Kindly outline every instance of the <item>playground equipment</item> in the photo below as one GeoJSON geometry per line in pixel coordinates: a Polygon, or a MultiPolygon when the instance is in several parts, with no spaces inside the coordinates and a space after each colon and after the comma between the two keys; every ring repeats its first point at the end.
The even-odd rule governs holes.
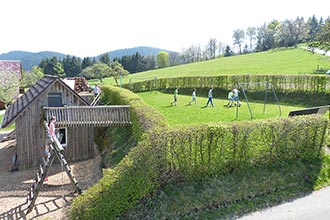
{"type": "Polygon", "coordinates": [[[60,143],[56,136],[52,137],[49,134],[47,123],[45,121],[45,126],[47,134],[48,139],[47,142],[49,142],[50,150],[50,154],[49,159],[46,163],[42,164],[40,164],[39,169],[34,180],[27,198],[27,214],[31,212],[33,208],[38,195],[42,187],[55,158],[56,157],[58,158],[65,170],[75,191],[79,194],[81,194],[81,190],[78,185],[78,183],[74,176],[70,167],[63,154],[64,149],[62,145],[60,143]]]}
{"type": "MultiPolygon", "coordinates": [[[[270,89],[273,94],[279,109],[280,115],[279,113],[280,118],[282,114],[281,106],[279,104],[274,87],[271,83],[267,82],[258,82],[256,83],[238,83],[239,90],[241,90],[243,94],[246,101],[247,105],[248,106],[251,119],[253,119],[253,116],[251,108],[246,94],[247,88],[252,86],[253,87],[260,86],[265,88],[264,106],[263,110],[263,114],[265,114],[266,109],[266,105],[269,91],[270,89]]],[[[237,99],[236,118],[237,120],[238,118],[238,110],[239,104],[238,106],[238,101],[237,99]]]]}

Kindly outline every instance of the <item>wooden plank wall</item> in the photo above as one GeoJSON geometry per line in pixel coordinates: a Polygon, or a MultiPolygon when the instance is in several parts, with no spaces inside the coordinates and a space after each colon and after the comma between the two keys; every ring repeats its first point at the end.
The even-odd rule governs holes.
{"type": "Polygon", "coordinates": [[[96,152],[94,144],[94,128],[92,127],[68,127],[67,130],[67,146],[65,151],[65,155],[69,162],[70,161],[79,161],[91,158],[95,156],[96,152]]]}
{"type": "MultiPolygon", "coordinates": [[[[57,82],[42,94],[35,99],[19,116],[16,121],[16,152],[18,156],[18,163],[21,169],[33,166],[37,166],[42,160],[45,144],[45,134],[43,127],[44,116],[42,111],[43,107],[48,106],[48,101],[47,96],[48,92],[62,92],[63,96],[63,104],[70,106],[80,105],[79,99],[72,93],[60,84],[57,82]]],[[[76,161],[83,160],[94,157],[96,151],[94,149],[94,128],[73,127],[68,129],[68,135],[67,140],[68,144],[67,157],[67,161],[76,161]]]]}

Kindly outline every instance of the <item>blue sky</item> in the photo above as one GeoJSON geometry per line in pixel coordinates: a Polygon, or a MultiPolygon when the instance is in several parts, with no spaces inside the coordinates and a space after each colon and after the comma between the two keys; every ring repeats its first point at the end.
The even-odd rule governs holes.
{"type": "Polygon", "coordinates": [[[0,5],[1,32],[0,37],[0,54],[15,50],[20,50],[33,52],[48,51],[53,51],[82,57],[95,56],[113,50],[141,46],[149,46],[181,52],[183,48],[187,48],[194,44],[204,46],[210,38],[215,38],[219,41],[232,46],[232,34],[235,29],[245,29],[249,27],[258,27],[275,19],[279,20],[294,19],[298,16],[306,19],[314,14],[318,19],[321,17],[326,18],[330,16],[330,0],[316,0],[307,2],[292,0],[248,0],[169,0],[165,1],[151,0],[55,0],[3,0],[0,5]]]}

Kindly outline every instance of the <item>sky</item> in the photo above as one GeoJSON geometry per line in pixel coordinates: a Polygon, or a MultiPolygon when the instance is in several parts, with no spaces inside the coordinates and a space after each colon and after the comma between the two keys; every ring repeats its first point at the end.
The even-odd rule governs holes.
{"type": "Polygon", "coordinates": [[[93,57],[113,50],[143,46],[154,47],[179,52],[193,45],[205,46],[211,38],[231,46],[233,31],[239,29],[245,30],[249,27],[258,27],[275,19],[282,21],[287,19],[293,20],[298,16],[307,19],[315,14],[317,19],[330,17],[330,0],[301,1],[295,0],[173,0],[160,1],[156,0],[14,0],[1,0],[0,5],[0,54],[6,53],[17,50],[31,52],[52,51],[82,57],[93,57]]]}

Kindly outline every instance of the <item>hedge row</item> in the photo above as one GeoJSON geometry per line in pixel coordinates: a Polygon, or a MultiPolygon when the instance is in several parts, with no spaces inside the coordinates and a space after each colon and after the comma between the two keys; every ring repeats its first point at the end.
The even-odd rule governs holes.
{"type": "Polygon", "coordinates": [[[308,159],[318,157],[323,144],[328,122],[326,117],[318,116],[308,116],[264,121],[228,124],[203,125],[174,128],[168,127],[163,116],[153,108],[148,105],[135,94],[127,90],[113,87],[104,87],[103,92],[103,102],[110,104],[122,104],[131,106],[131,118],[134,133],[139,142],[118,165],[107,174],[95,185],[74,200],[71,208],[70,219],[115,219],[129,209],[135,206],[139,200],[156,191],[160,186],[168,181],[182,179],[187,180],[201,178],[206,175],[210,175],[228,172],[249,166],[266,164],[299,158],[308,159]]]}
{"type": "Polygon", "coordinates": [[[209,175],[225,173],[253,166],[258,166],[292,160],[299,159],[304,159],[308,160],[320,156],[322,147],[324,143],[328,123],[327,118],[319,115],[284,118],[280,118],[256,122],[244,122],[227,125],[220,124],[208,125],[203,125],[175,128],[159,133],[157,138],[152,139],[152,146],[159,148],[163,148],[166,152],[167,162],[167,172],[172,173],[186,180],[195,179],[199,179],[209,175]]]}
{"type": "MultiPolygon", "coordinates": [[[[165,90],[172,89],[176,87],[180,87],[180,93],[183,94],[184,89],[189,89],[189,94],[191,94],[192,88],[198,88],[198,91],[202,91],[209,88],[212,86],[218,90],[220,90],[216,93],[221,95],[217,98],[226,98],[228,90],[239,83],[245,83],[244,87],[248,94],[248,99],[259,99],[263,100],[265,96],[265,85],[259,83],[262,82],[266,82],[270,83],[274,86],[277,96],[284,102],[304,103],[304,104],[313,106],[318,105],[329,105],[328,101],[330,98],[330,76],[324,75],[304,75],[300,74],[282,75],[277,74],[278,75],[226,75],[216,76],[194,77],[162,78],[139,82],[124,84],[123,87],[135,92],[138,92],[154,90],[165,90]]],[[[199,95],[203,94],[207,94],[207,92],[199,93],[199,95]]],[[[273,97],[270,94],[269,97],[273,97]]]]}
{"type": "Polygon", "coordinates": [[[79,197],[75,198],[71,206],[70,213],[70,219],[99,219],[115,219],[119,216],[126,210],[131,208],[137,204],[138,200],[153,192],[158,188],[160,183],[159,178],[161,170],[161,151],[155,147],[150,145],[150,137],[146,132],[160,128],[166,129],[167,125],[163,116],[144,102],[135,94],[127,90],[114,87],[103,87],[102,90],[103,95],[102,100],[103,103],[122,105],[131,105],[131,118],[133,129],[133,133],[139,142],[117,166],[111,170],[96,184],[82,193],[79,197]]]}
{"type": "Polygon", "coordinates": [[[251,83],[246,89],[264,89],[264,86],[259,84],[253,85],[253,83],[268,82],[275,86],[277,92],[302,92],[300,91],[311,93],[323,93],[330,92],[330,77],[326,75],[295,75],[290,75],[228,75],[197,77],[162,78],[139,82],[125,84],[122,86],[135,92],[147,91],[161,89],[173,88],[177,87],[184,88],[208,88],[211,86],[224,89],[225,90],[231,89],[232,86],[241,83],[251,83]]]}

